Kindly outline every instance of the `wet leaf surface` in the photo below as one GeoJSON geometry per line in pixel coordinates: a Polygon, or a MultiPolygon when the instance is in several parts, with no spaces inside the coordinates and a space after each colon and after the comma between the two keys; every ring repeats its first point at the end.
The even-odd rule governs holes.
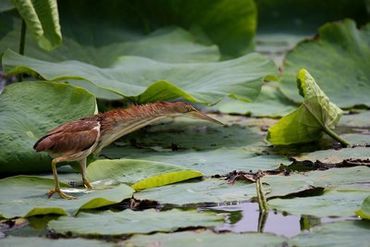
{"type": "Polygon", "coordinates": [[[176,230],[180,228],[193,227],[210,227],[220,224],[223,220],[223,216],[208,212],[184,211],[174,209],[167,211],[156,211],[151,209],[140,212],[137,212],[129,210],[125,210],[121,212],[115,213],[109,211],[95,214],[81,213],[76,217],[62,217],[57,220],[52,221],[48,224],[48,228],[58,233],[64,233],[71,232],[75,235],[122,235],[138,233],[167,232],[176,230]]]}
{"type": "Polygon", "coordinates": [[[301,161],[307,160],[311,161],[315,161],[317,160],[323,163],[329,164],[333,164],[342,162],[345,160],[350,160],[348,159],[357,160],[368,160],[370,157],[370,148],[366,147],[356,147],[354,148],[344,148],[337,150],[331,149],[325,150],[321,150],[306,154],[304,154],[294,157],[296,160],[301,161]]]}
{"type": "Polygon", "coordinates": [[[90,164],[87,169],[87,176],[92,181],[98,181],[98,183],[104,183],[104,180],[113,181],[120,183],[126,183],[136,190],[141,190],[149,188],[161,186],[203,176],[199,171],[187,169],[183,167],[157,162],[150,161],[122,159],[123,160],[98,160],[90,164]]]}
{"type": "Polygon", "coordinates": [[[83,209],[90,209],[118,203],[127,198],[131,198],[134,191],[131,187],[123,184],[109,188],[97,188],[91,191],[87,191],[86,189],[75,189],[64,186],[64,191],[77,197],[77,199],[71,200],[66,200],[55,197],[48,199],[47,192],[54,187],[54,183],[52,179],[24,176],[18,176],[1,179],[0,182],[1,186],[0,187],[0,215],[3,217],[10,218],[18,216],[27,217],[38,215],[54,214],[61,215],[74,214],[83,209]]]}
{"type": "Polygon", "coordinates": [[[333,246],[331,245],[340,246],[364,246],[368,245],[370,239],[369,232],[370,228],[370,224],[366,222],[356,221],[345,221],[341,222],[338,222],[327,224],[313,228],[310,232],[305,232],[300,234],[292,239],[291,244],[299,246],[308,246],[312,247],[321,246],[333,246]]]}
{"type": "Polygon", "coordinates": [[[253,246],[280,246],[285,243],[287,239],[272,234],[260,233],[234,234],[236,233],[225,233],[217,234],[210,231],[200,231],[198,232],[181,232],[168,234],[162,233],[158,233],[150,236],[140,235],[135,236],[127,241],[123,242],[124,246],[128,246],[132,245],[137,246],[150,246],[154,245],[165,246],[184,246],[190,244],[193,246],[210,246],[219,247],[231,244],[234,246],[246,246],[246,244],[253,246]]]}
{"type": "Polygon", "coordinates": [[[34,247],[41,246],[59,247],[72,246],[91,247],[106,246],[113,246],[115,244],[102,241],[95,240],[91,240],[79,238],[71,239],[50,239],[42,237],[38,238],[39,237],[20,237],[10,236],[0,241],[2,246],[7,247],[15,246],[26,247],[31,246],[29,247],[36,246],[34,247]]]}
{"type": "Polygon", "coordinates": [[[255,184],[249,184],[242,182],[237,182],[233,184],[226,183],[228,181],[217,179],[206,179],[206,180],[197,182],[197,181],[190,183],[182,183],[156,188],[148,189],[134,194],[134,197],[138,199],[145,199],[157,201],[162,204],[171,204],[179,206],[197,204],[210,204],[231,202],[238,201],[246,201],[256,196],[255,184]]]}

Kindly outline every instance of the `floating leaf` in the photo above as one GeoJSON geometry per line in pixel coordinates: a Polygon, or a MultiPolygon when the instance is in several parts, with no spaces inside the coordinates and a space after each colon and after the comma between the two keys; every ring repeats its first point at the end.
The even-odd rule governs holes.
{"type": "Polygon", "coordinates": [[[343,116],[340,121],[338,125],[342,126],[351,127],[366,128],[370,128],[370,120],[369,122],[370,116],[370,111],[362,111],[362,112],[355,114],[348,114],[343,116]]]}
{"type": "Polygon", "coordinates": [[[326,189],[322,195],[288,198],[282,198],[272,199],[268,201],[271,208],[297,215],[312,215],[320,217],[327,216],[353,216],[355,211],[360,205],[362,201],[370,193],[369,184],[370,169],[367,167],[353,167],[351,168],[335,168],[324,171],[314,171],[303,174],[296,173],[289,176],[270,176],[264,177],[263,181],[269,185],[271,191],[267,196],[289,195],[288,191],[303,192],[302,188],[306,185],[307,189],[320,188],[326,189]],[[301,184],[297,183],[301,180],[301,184]]]}
{"type": "Polygon", "coordinates": [[[369,47],[370,37],[370,24],[368,24],[361,30],[357,29],[355,22],[351,20],[347,19],[341,22],[329,23],[322,26],[319,30],[319,38],[311,41],[305,41],[301,43],[291,52],[287,55],[285,63],[284,74],[281,88],[286,95],[297,102],[302,100],[295,94],[295,74],[297,70],[304,66],[319,82],[320,86],[327,94],[334,103],[341,107],[348,108],[357,105],[363,105],[370,106],[370,101],[368,95],[370,88],[370,75],[369,71],[370,63],[370,51],[369,47]]]}
{"type": "Polygon", "coordinates": [[[354,211],[360,206],[363,199],[368,195],[370,191],[332,191],[330,190],[319,196],[299,197],[291,199],[273,199],[268,201],[270,208],[296,215],[310,215],[319,217],[340,216],[338,217],[354,216],[354,211]]]}
{"type": "Polygon", "coordinates": [[[323,171],[318,170],[305,173],[292,173],[288,176],[277,175],[265,176],[262,181],[270,186],[271,193],[266,193],[268,197],[284,196],[295,193],[315,188],[322,188],[341,191],[339,190],[369,191],[368,190],[370,171],[369,167],[357,166],[359,167],[343,168],[334,168],[323,171]]]}
{"type": "Polygon", "coordinates": [[[141,159],[164,162],[179,165],[185,168],[198,170],[206,176],[212,176],[217,174],[222,175],[226,174],[234,170],[243,171],[271,170],[277,168],[282,164],[288,165],[290,162],[287,157],[276,155],[262,155],[256,156],[252,151],[254,150],[249,151],[242,148],[220,148],[215,150],[201,151],[155,151],[151,149],[143,149],[131,147],[123,147],[109,146],[101,152],[105,157],[113,158],[126,157],[132,159],[141,159]]]}
{"type": "Polygon", "coordinates": [[[257,96],[260,90],[262,80],[266,76],[274,73],[275,67],[271,61],[256,53],[249,54],[236,59],[219,62],[203,63],[189,63],[177,64],[160,62],[142,57],[122,57],[111,67],[103,68],[77,61],[66,61],[59,63],[47,62],[20,55],[7,49],[3,56],[4,68],[8,74],[29,73],[37,73],[47,80],[57,80],[80,79],[88,81],[99,87],[109,90],[124,97],[129,97],[141,103],[163,100],[169,100],[181,97],[190,101],[212,104],[216,103],[225,96],[230,96],[248,101],[257,96]]]}
{"type": "Polygon", "coordinates": [[[191,246],[198,247],[208,246],[219,247],[229,246],[232,242],[232,246],[244,246],[248,245],[253,246],[283,246],[287,242],[287,238],[266,233],[246,233],[242,234],[232,233],[221,233],[217,234],[210,231],[199,231],[201,232],[185,231],[187,232],[166,233],[159,233],[151,235],[136,235],[128,240],[124,241],[125,246],[151,246],[155,245],[166,246],[180,247],[188,245],[191,243],[191,246]]]}
{"type": "Polygon", "coordinates": [[[81,213],[76,217],[61,217],[57,220],[49,222],[48,228],[58,233],[62,233],[71,232],[78,235],[122,235],[138,233],[167,232],[175,231],[180,228],[193,227],[207,227],[217,225],[223,221],[223,217],[213,213],[204,212],[200,213],[195,211],[183,211],[175,209],[160,212],[150,209],[151,210],[139,211],[125,210],[121,212],[114,213],[110,211],[95,214],[85,213],[81,213]]]}
{"type": "Polygon", "coordinates": [[[344,144],[348,144],[332,131],[339,120],[342,112],[338,107],[329,101],[329,99],[316,83],[314,79],[305,69],[301,69],[298,73],[297,78],[297,85],[300,93],[304,98],[302,105],[295,111],[287,115],[278,121],[276,124],[269,128],[267,139],[270,142],[275,145],[286,145],[298,143],[305,143],[317,140],[321,137],[323,131],[335,138],[344,144]]]}
{"type": "Polygon", "coordinates": [[[33,150],[33,146],[36,141],[49,130],[67,121],[94,114],[96,107],[95,97],[83,89],[60,83],[50,82],[24,82],[22,83],[15,83],[6,87],[0,97],[0,134],[0,170],[2,174],[37,173],[51,170],[50,157],[45,153],[37,153],[33,150]]]}
{"type": "Polygon", "coordinates": [[[51,50],[57,47],[62,43],[62,39],[61,28],[59,22],[59,18],[57,2],[56,0],[39,0],[35,1],[13,0],[13,2],[17,9],[19,13],[27,24],[27,28],[30,29],[32,34],[37,41],[40,47],[46,50],[51,50]]]}
{"type": "Polygon", "coordinates": [[[72,246],[87,247],[114,246],[114,244],[103,241],[84,239],[83,238],[65,239],[61,238],[57,239],[52,239],[37,237],[28,237],[12,236],[0,240],[2,245],[8,247],[14,246],[23,247],[31,247],[36,246],[34,247],[42,246],[59,247],[72,246]]]}
{"type": "MultiPolygon", "coordinates": [[[[150,160],[180,165],[189,169],[194,169],[199,171],[208,176],[219,174],[225,174],[235,170],[263,170],[276,169],[282,163],[286,165],[290,163],[286,157],[278,155],[262,155],[264,150],[268,148],[267,144],[263,140],[264,136],[260,129],[255,127],[244,127],[237,124],[225,127],[221,127],[203,122],[197,122],[185,120],[181,121],[175,120],[174,122],[148,127],[143,131],[139,131],[125,137],[116,145],[109,146],[102,150],[103,157],[114,158],[125,158],[150,160]]],[[[229,120],[224,121],[229,124],[229,120]]]]}
{"type": "Polygon", "coordinates": [[[222,203],[240,201],[246,201],[256,196],[255,184],[248,184],[241,182],[237,182],[234,184],[229,184],[224,179],[224,181],[216,179],[208,179],[200,182],[184,183],[175,184],[146,190],[135,193],[134,197],[141,200],[145,199],[157,201],[162,204],[184,205],[191,204],[218,203],[222,203]]]}
{"type": "Polygon", "coordinates": [[[364,246],[368,245],[369,239],[369,235],[370,225],[365,222],[357,221],[351,220],[353,221],[345,221],[337,222],[326,224],[312,228],[309,232],[304,232],[294,237],[290,242],[294,246],[300,246],[304,247],[307,246],[311,247],[326,246],[339,246],[343,247],[350,246],[364,246]]]}
{"type": "Polygon", "coordinates": [[[355,212],[357,216],[362,217],[360,218],[365,219],[370,220],[370,196],[368,196],[363,202],[360,209],[355,212]]]}
{"type": "Polygon", "coordinates": [[[132,197],[133,189],[126,185],[122,184],[114,187],[102,189],[96,189],[91,191],[87,191],[84,189],[78,189],[68,188],[66,184],[62,184],[62,188],[70,194],[76,195],[77,199],[71,200],[66,200],[55,197],[48,199],[47,192],[54,187],[54,181],[51,179],[37,177],[19,176],[5,178],[0,180],[0,215],[6,218],[19,217],[28,217],[36,215],[56,214],[59,215],[74,214],[83,209],[91,209],[118,203],[125,199],[132,197]]]}
{"type": "Polygon", "coordinates": [[[97,160],[90,164],[87,169],[87,175],[90,180],[94,181],[107,179],[110,180],[115,180],[121,183],[128,183],[136,190],[141,190],[149,188],[161,186],[203,176],[200,172],[182,167],[159,162],[139,160],[121,159],[123,160],[97,160]]]}
{"type": "Polygon", "coordinates": [[[326,164],[335,164],[340,163],[346,160],[352,159],[353,160],[364,160],[369,159],[370,155],[370,148],[364,147],[357,147],[355,148],[344,148],[337,150],[330,149],[326,150],[321,150],[310,153],[304,154],[299,155],[294,157],[295,160],[302,161],[308,160],[313,162],[318,161],[319,161],[326,164]]]}

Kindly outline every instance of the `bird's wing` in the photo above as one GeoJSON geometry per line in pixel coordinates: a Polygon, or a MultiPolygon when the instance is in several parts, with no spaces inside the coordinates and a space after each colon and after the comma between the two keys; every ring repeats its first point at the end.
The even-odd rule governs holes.
{"type": "Polygon", "coordinates": [[[44,151],[51,151],[55,153],[64,153],[69,152],[73,153],[85,150],[91,147],[96,141],[99,135],[100,131],[100,124],[98,121],[80,120],[76,120],[78,121],[69,122],[62,125],[56,128],[51,131],[46,135],[41,138],[35,143],[34,148],[37,152],[44,151]]]}

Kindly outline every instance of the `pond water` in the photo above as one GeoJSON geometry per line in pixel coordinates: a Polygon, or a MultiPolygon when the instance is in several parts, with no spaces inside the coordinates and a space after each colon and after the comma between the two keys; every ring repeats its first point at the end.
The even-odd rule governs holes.
{"type": "Polygon", "coordinates": [[[299,216],[286,214],[271,210],[264,215],[259,213],[258,203],[244,202],[243,203],[231,204],[208,208],[212,210],[225,212],[229,213],[227,217],[227,222],[220,226],[216,227],[216,231],[228,231],[240,233],[247,232],[266,232],[284,236],[287,237],[292,237],[317,225],[338,221],[357,219],[354,217],[326,217],[320,218],[312,216],[299,216]]]}

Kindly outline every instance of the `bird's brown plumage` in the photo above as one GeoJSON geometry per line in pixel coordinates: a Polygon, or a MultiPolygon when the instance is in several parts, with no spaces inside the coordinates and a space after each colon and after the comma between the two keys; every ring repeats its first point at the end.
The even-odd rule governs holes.
{"type": "Polygon", "coordinates": [[[52,130],[47,134],[38,140],[35,144],[33,148],[38,152],[43,151],[48,151],[52,153],[59,153],[80,152],[89,148],[94,144],[96,140],[99,132],[93,129],[99,127],[99,118],[100,117],[96,116],[88,118],[83,118],[79,120],[74,121],[63,124],[52,130]]]}
{"type": "Polygon", "coordinates": [[[49,197],[54,193],[58,193],[62,198],[71,199],[72,197],[65,194],[60,190],[56,167],[56,164],[63,161],[79,161],[81,169],[82,179],[86,188],[92,188],[86,177],[86,160],[87,156],[94,152],[98,153],[103,148],[122,136],[145,126],[167,116],[174,116],[182,114],[193,113],[192,117],[220,123],[218,121],[209,117],[204,114],[197,111],[194,107],[189,104],[181,102],[160,102],[144,105],[134,106],[124,109],[118,109],[73,121],[61,125],[52,130],[36,142],[33,148],[38,152],[45,151],[53,158],[52,167],[55,183],[55,188],[49,192],[49,197]]]}

